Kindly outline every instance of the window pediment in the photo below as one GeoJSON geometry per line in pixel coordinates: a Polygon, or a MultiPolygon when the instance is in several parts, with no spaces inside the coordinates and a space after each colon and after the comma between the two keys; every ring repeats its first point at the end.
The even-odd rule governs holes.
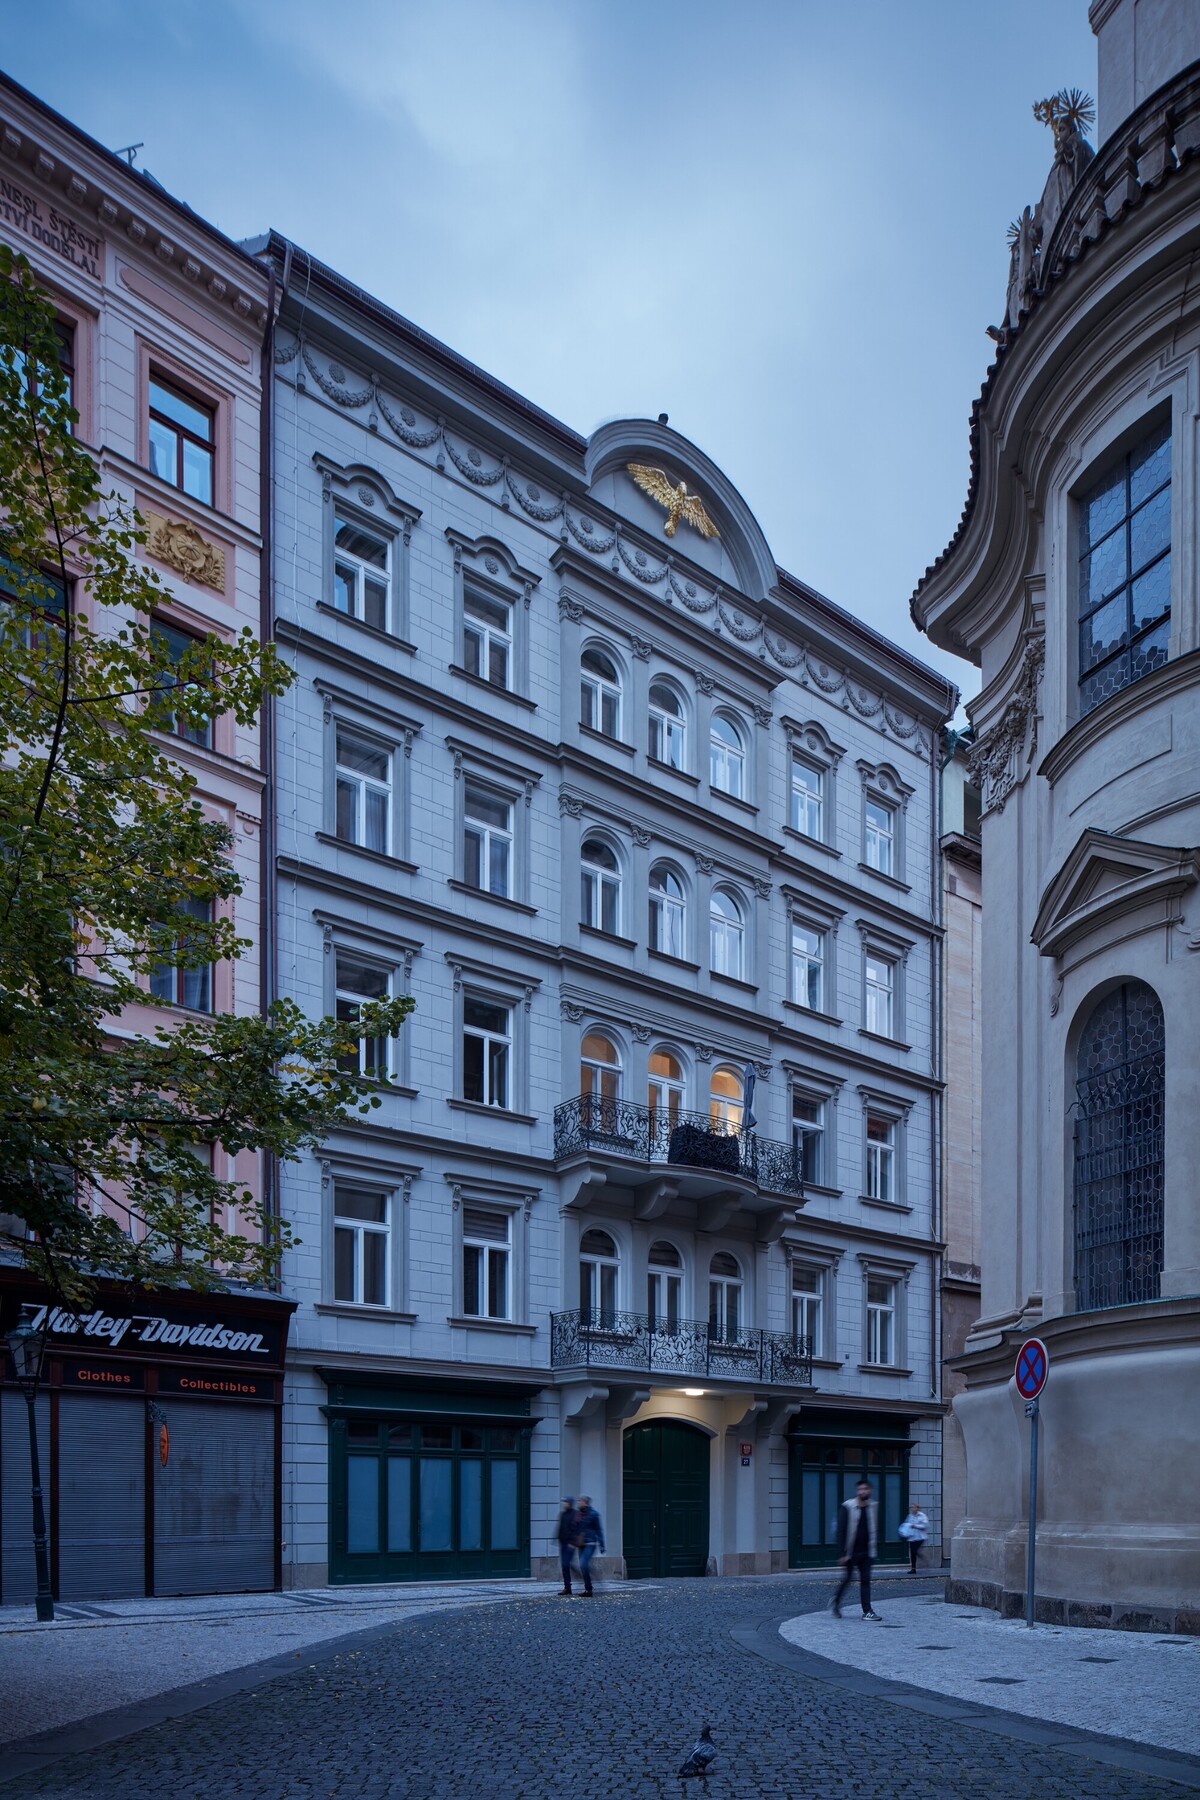
{"type": "Polygon", "coordinates": [[[1167,907],[1200,879],[1200,850],[1152,844],[1087,827],[1062,867],[1044,891],[1030,939],[1043,955],[1055,957],[1117,918],[1154,906],[1167,907]]]}

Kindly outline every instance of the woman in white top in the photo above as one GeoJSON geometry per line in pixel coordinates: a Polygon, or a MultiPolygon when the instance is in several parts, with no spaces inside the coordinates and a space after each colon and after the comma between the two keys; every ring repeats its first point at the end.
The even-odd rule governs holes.
{"type": "Polygon", "coordinates": [[[910,1561],[910,1574],[915,1575],[918,1571],[918,1559],[929,1530],[929,1521],[927,1516],[915,1500],[911,1503],[910,1512],[901,1527],[901,1533],[908,1542],[910,1561]]]}

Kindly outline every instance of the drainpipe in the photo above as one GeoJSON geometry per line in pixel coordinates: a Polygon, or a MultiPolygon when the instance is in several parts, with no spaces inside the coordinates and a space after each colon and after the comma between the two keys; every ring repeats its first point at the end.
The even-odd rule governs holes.
{"type": "MultiPolygon", "coordinates": [[[[260,716],[260,753],[263,781],[260,833],[260,1011],[265,1017],[277,995],[275,745],[276,729],[275,696],[267,695],[260,716]]],[[[260,445],[260,644],[269,642],[273,634],[274,598],[273,466],[275,316],[277,303],[275,269],[269,266],[267,312],[261,354],[260,445]]],[[[264,1203],[268,1228],[279,1212],[278,1160],[270,1150],[263,1152],[264,1203]]],[[[271,1283],[277,1292],[282,1286],[278,1269],[271,1283]]]]}

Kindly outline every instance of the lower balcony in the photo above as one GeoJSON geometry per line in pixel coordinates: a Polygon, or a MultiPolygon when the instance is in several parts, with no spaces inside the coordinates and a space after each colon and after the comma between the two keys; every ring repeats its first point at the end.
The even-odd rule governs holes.
{"type": "Polygon", "coordinates": [[[661,1320],[625,1311],[560,1312],[551,1316],[551,1367],[586,1372],[620,1372],[672,1381],[685,1377],[791,1387],[809,1387],[812,1379],[812,1345],[810,1339],[755,1329],[721,1329],[701,1321],[661,1320]]]}

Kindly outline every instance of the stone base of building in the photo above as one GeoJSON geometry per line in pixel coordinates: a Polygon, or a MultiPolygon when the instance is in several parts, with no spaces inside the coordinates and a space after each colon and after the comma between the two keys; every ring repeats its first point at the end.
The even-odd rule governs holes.
{"type": "MultiPolygon", "coordinates": [[[[626,1567],[623,1557],[607,1555],[594,1557],[589,1567],[594,1581],[626,1580],[626,1567]]],[[[540,1581],[557,1581],[562,1577],[559,1556],[531,1557],[531,1577],[540,1581]]],[[[577,1569],[573,1571],[573,1584],[579,1583],[580,1578],[577,1569]]]]}
{"type": "Polygon", "coordinates": [[[300,1563],[284,1564],[282,1574],[282,1590],[318,1588],[329,1585],[328,1564],[324,1560],[300,1563]]]}
{"type": "MultiPolygon", "coordinates": [[[[1094,1629],[1111,1629],[1167,1635],[1200,1636],[1200,1610],[1183,1608],[1141,1607],[1125,1603],[1103,1604],[1037,1593],[1035,1597],[1034,1614],[1036,1623],[1094,1629]]],[[[1003,1618],[1023,1618],[1026,1610],[1026,1593],[1004,1588],[992,1582],[952,1579],[947,1582],[945,1597],[948,1603],[981,1607],[998,1612],[1003,1618]]]]}

